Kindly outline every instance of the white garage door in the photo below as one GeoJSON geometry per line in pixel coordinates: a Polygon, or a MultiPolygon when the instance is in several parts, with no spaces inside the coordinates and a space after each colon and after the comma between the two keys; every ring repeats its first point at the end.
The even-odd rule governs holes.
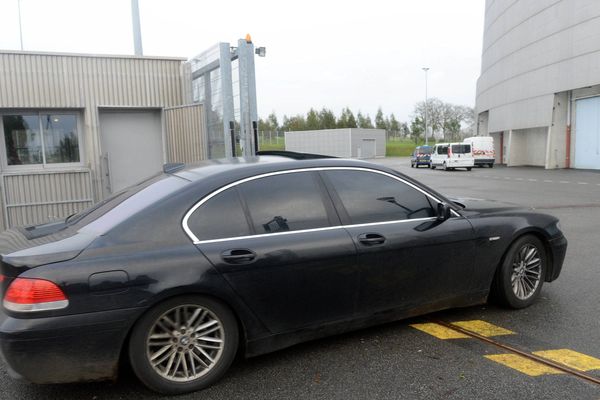
{"type": "Polygon", "coordinates": [[[359,143],[357,158],[374,158],[376,155],[376,140],[374,139],[362,139],[359,143]]]}
{"type": "Polygon", "coordinates": [[[161,171],[164,163],[161,116],[160,111],[131,111],[105,111],[100,113],[100,126],[102,147],[105,194],[113,193],[139,182],[161,171]]]}
{"type": "Polygon", "coordinates": [[[576,125],[575,148],[575,168],[588,169],[600,169],[600,97],[593,97],[576,101],[576,125]]]}

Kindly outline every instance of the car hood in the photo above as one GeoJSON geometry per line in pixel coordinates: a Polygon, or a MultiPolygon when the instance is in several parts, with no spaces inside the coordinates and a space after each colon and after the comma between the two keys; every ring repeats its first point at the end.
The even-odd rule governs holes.
{"type": "Polygon", "coordinates": [[[24,266],[28,268],[51,263],[69,260],[75,257],[91,244],[97,236],[90,233],[81,233],[72,228],[64,229],[54,233],[44,235],[40,237],[28,235],[26,228],[14,228],[0,233],[0,257],[3,269],[2,273],[9,275],[14,274],[13,267],[22,270],[24,266]]]}
{"type": "Polygon", "coordinates": [[[480,213],[500,213],[510,211],[526,210],[526,208],[517,204],[506,202],[502,202],[493,200],[470,198],[450,198],[451,201],[459,205],[464,207],[462,211],[469,213],[475,212],[480,213]]]}

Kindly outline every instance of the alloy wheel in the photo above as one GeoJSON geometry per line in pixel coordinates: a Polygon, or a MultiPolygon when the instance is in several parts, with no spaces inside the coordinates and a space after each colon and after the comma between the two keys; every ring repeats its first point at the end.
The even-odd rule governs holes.
{"type": "Polygon", "coordinates": [[[224,331],[222,323],[213,312],[197,305],[182,305],[173,308],[161,315],[150,329],[146,344],[148,359],[154,371],[164,378],[174,382],[189,382],[207,374],[218,362],[223,352],[224,346],[224,331]]]}
{"type": "Polygon", "coordinates": [[[513,259],[511,280],[512,290],[516,297],[521,300],[526,300],[534,294],[540,283],[542,267],[542,260],[537,247],[531,244],[525,244],[516,252],[513,259]]]}

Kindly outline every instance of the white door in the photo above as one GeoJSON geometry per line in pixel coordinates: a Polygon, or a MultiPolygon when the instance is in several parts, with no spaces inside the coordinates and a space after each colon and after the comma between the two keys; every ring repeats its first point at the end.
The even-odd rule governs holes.
{"type": "Polygon", "coordinates": [[[358,158],[363,158],[367,159],[370,158],[374,158],[376,155],[376,140],[374,139],[362,139],[359,144],[358,153],[358,158]]]}
{"type": "Polygon", "coordinates": [[[111,111],[100,112],[100,129],[101,133],[103,181],[106,194],[114,193],[141,181],[161,171],[164,163],[161,112],[156,110],[148,111],[111,111]]]}
{"type": "Polygon", "coordinates": [[[584,169],[600,169],[600,97],[593,97],[585,99],[576,100],[576,115],[575,156],[574,167],[584,169]]]}

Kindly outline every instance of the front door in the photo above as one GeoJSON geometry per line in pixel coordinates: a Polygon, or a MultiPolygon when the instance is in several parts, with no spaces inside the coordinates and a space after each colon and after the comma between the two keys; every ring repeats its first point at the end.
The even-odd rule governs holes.
{"type": "Polygon", "coordinates": [[[114,193],[139,182],[161,171],[164,163],[161,114],[159,110],[145,111],[111,111],[100,112],[100,124],[102,151],[104,195],[114,193]]]}
{"type": "Polygon", "coordinates": [[[355,246],[350,236],[340,225],[332,204],[316,172],[292,172],[257,178],[228,189],[207,201],[190,217],[190,228],[198,237],[198,247],[230,284],[243,300],[273,333],[282,333],[350,318],[354,315],[358,292],[358,266],[355,246]],[[247,211],[245,220],[241,203],[247,211]]]}
{"type": "Polygon", "coordinates": [[[358,250],[361,286],[358,312],[363,314],[400,308],[409,309],[467,294],[472,288],[472,275],[474,263],[474,234],[471,224],[464,218],[454,217],[442,222],[436,220],[436,211],[437,202],[431,197],[410,184],[392,176],[376,172],[353,170],[337,170],[323,172],[336,200],[342,219],[358,250]]]}

